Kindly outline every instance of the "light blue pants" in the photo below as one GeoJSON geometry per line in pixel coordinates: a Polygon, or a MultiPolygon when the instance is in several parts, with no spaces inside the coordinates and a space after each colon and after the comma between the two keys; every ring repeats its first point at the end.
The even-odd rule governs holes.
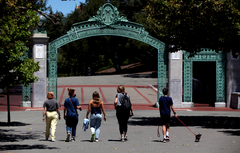
{"type": "Polygon", "coordinates": [[[97,138],[99,138],[101,123],[102,119],[102,115],[100,114],[98,114],[94,115],[96,114],[91,114],[90,119],[90,129],[92,134],[95,134],[95,138],[99,139],[97,138]]]}

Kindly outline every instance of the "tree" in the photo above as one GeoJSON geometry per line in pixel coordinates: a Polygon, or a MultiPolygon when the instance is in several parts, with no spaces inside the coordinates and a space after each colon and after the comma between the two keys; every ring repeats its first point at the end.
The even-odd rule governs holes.
{"type": "Polygon", "coordinates": [[[35,81],[38,78],[34,76],[34,72],[38,71],[40,67],[37,62],[36,64],[33,59],[28,58],[24,59],[23,56],[28,52],[28,48],[24,46],[28,41],[31,34],[30,29],[36,26],[39,20],[35,10],[27,9],[22,9],[17,6],[21,6],[26,7],[31,9],[33,5],[31,1],[21,0],[14,0],[10,1],[6,0],[0,0],[0,11],[1,9],[0,18],[0,58],[1,56],[0,65],[0,88],[7,88],[8,117],[8,124],[10,124],[10,119],[9,90],[13,87],[20,84],[25,84],[26,86],[35,81]]]}
{"type": "Polygon", "coordinates": [[[216,51],[232,52],[233,56],[237,57],[240,52],[240,46],[237,44],[240,40],[240,21],[239,0],[188,0],[183,2],[183,0],[150,0],[148,4],[144,9],[148,15],[147,19],[151,27],[162,41],[168,45],[174,45],[174,48],[168,48],[168,52],[174,52],[180,50],[184,50],[191,53],[191,57],[197,52],[201,51],[201,48],[210,48],[216,51]]]}

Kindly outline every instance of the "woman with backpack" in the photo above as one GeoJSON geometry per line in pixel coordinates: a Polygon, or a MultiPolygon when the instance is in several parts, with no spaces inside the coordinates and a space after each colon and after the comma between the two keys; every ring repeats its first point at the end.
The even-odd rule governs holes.
{"type": "Polygon", "coordinates": [[[126,139],[127,141],[127,128],[128,130],[127,124],[129,117],[134,115],[134,113],[132,107],[132,106],[129,95],[125,92],[125,87],[123,85],[119,85],[117,89],[118,94],[117,94],[115,99],[114,104],[116,110],[116,114],[118,121],[120,134],[121,136],[121,140],[123,143],[126,139]]]}
{"type": "Polygon", "coordinates": [[[75,89],[69,88],[68,89],[69,98],[66,98],[64,104],[64,118],[66,121],[66,125],[67,135],[66,142],[69,142],[70,140],[71,133],[72,133],[72,137],[71,140],[74,141],[75,141],[76,134],[76,130],[78,122],[78,114],[77,109],[80,109],[80,112],[82,109],[80,105],[79,107],[79,102],[77,98],[74,97],[76,97],[76,93],[75,89]]]}

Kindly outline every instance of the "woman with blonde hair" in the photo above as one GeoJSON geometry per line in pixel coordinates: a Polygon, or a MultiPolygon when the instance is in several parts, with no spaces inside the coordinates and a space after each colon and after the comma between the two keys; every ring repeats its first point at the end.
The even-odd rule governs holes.
{"type": "Polygon", "coordinates": [[[118,94],[117,94],[115,99],[114,104],[116,110],[116,114],[118,121],[120,134],[121,136],[121,141],[127,140],[127,128],[128,130],[127,124],[129,117],[134,115],[133,109],[131,103],[130,97],[129,96],[125,91],[125,87],[123,85],[119,85],[117,89],[118,94]],[[123,105],[123,101],[125,101],[125,100],[129,102],[129,108],[124,108],[123,105]],[[131,110],[131,115],[130,113],[131,110]]]}
{"type": "Polygon", "coordinates": [[[97,142],[99,138],[101,123],[102,119],[102,115],[101,111],[102,111],[104,115],[104,119],[106,122],[106,116],[103,103],[101,99],[100,98],[99,93],[96,91],[95,91],[92,96],[92,100],[89,101],[88,110],[86,116],[87,119],[90,111],[91,111],[90,122],[90,129],[92,134],[91,139],[92,143],[94,141],[94,137],[96,142],[97,142]]]}
{"type": "Polygon", "coordinates": [[[54,142],[55,142],[55,137],[57,122],[59,118],[59,120],[61,119],[60,110],[59,112],[60,103],[54,99],[54,93],[51,91],[49,91],[47,95],[48,100],[45,101],[43,105],[44,110],[43,111],[43,117],[42,119],[44,123],[45,119],[45,115],[46,117],[46,131],[45,136],[46,140],[48,140],[50,133],[50,127],[51,129],[51,141],[54,142]]]}
{"type": "Polygon", "coordinates": [[[80,105],[79,107],[79,102],[77,98],[74,97],[76,97],[76,93],[75,89],[69,88],[68,89],[69,98],[66,98],[64,104],[64,118],[66,122],[66,127],[67,135],[66,142],[68,142],[70,141],[71,133],[72,135],[72,141],[75,141],[76,135],[76,130],[78,122],[78,114],[77,109],[80,109],[80,112],[82,109],[80,105]]]}

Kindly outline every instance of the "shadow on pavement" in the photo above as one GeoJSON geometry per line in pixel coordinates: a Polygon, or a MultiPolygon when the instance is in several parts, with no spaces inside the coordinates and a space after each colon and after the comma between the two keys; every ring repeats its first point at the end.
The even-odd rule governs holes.
{"type": "Polygon", "coordinates": [[[60,149],[56,147],[49,147],[46,145],[39,145],[41,144],[33,145],[22,145],[12,144],[10,145],[0,145],[0,151],[11,150],[25,150],[40,149],[60,149]]]}
{"type": "MultiPolygon", "coordinates": [[[[240,129],[240,117],[232,117],[206,116],[178,116],[179,119],[187,126],[200,126],[204,128],[227,129],[240,129]]],[[[129,125],[148,126],[158,126],[159,124],[159,118],[161,117],[131,117],[131,118],[128,123],[129,125]]],[[[171,117],[170,124],[170,126],[185,126],[180,122],[175,118],[175,117],[171,117]]],[[[239,135],[239,132],[235,132],[236,135],[239,135]]]]}
{"type": "Polygon", "coordinates": [[[117,142],[121,142],[120,139],[108,139],[108,141],[117,142]]]}
{"type": "Polygon", "coordinates": [[[91,142],[91,140],[81,140],[81,142],[91,142]]]}
{"type": "Polygon", "coordinates": [[[6,130],[0,129],[0,142],[17,142],[25,140],[35,139],[39,139],[40,138],[42,134],[38,134],[34,132],[30,132],[22,133],[18,131],[12,130],[6,130]],[[19,133],[20,134],[15,134],[15,133],[19,133]]]}
{"type": "Polygon", "coordinates": [[[0,127],[8,126],[25,126],[30,125],[32,124],[28,124],[20,122],[10,122],[10,125],[7,124],[9,123],[5,122],[0,122],[0,127]]]}
{"type": "Polygon", "coordinates": [[[222,132],[227,134],[227,135],[240,136],[240,130],[235,130],[237,131],[219,131],[217,132],[222,132]]]}

